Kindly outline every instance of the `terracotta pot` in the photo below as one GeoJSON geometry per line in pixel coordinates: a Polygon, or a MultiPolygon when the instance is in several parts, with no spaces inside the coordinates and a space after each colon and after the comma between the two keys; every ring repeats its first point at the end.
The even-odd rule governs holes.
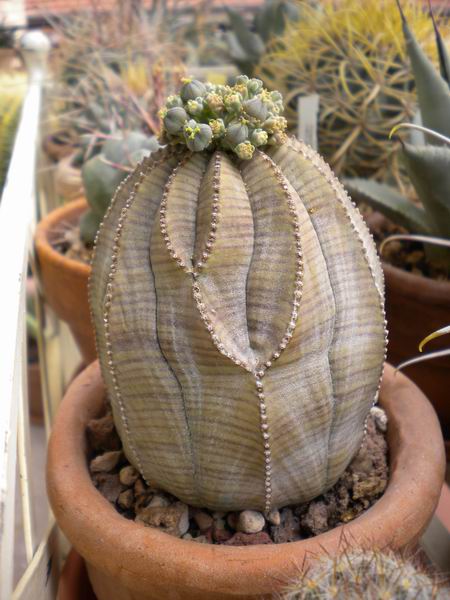
{"type": "MultiPolygon", "coordinates": [[[[386,287],[386,309],[389,333],[388,360],[395,365],[419,355],[418,345],[429,333],[450,324],[450,282],[435,280],[408,272],[383,262],[386,287]]],[[[450,379],[450,356],[420,363],[406,368],[405,373],[422,389],[433,405],[438,415],[446,442],[448,460],[450,460],[450,404],[449,399],[450,379]]],[[[381,213],[374,212],[365,218],[372,231],[385,235],[389,222],[381,213]]],[[[450,345],[448,336],[431,342],[426,348],[426,352],[448,348],[450,345]]]]}
{"type": "Polygon", "coordinates": [[[96,600],[89,581],[85,564],[83,560],[76,551],[72,549],[66,559],[58,583],[58,590],[56,600],[96,600]]]}
{"type": "Polygon", "coordinates": [[[88,280],[91,269],[89,265],[66,257],[56,250],[51,243],[60,235],[62,228],[77,222],[88,206],[84,198],[70,203],[49,213],[37,226],[35,240],[40,280],[46,300],[58,316],[68,324],[81,352],[84,361],[87,365],[96,358],[94,335],[90,315],[88,300],[88,280]]]}
{"type": "MultiPolygon", "coordinates": [[[[386,285],[386,306],[389,334],[388,358],[394,365],[419,354],[418,345],[423,338],[433,331],[450,324],[450,282],[439,281],[406,272],[389,264],[383,263],[386,285]]],[[[424,392],[433,404],[440,420],[445,439],[450,441],[450,357],[444,357],[420,363],[406,368],[405,372],[424,392]]],[[[439,350],[450,346],[448,337],[431,342],[425,351],[439,350]]]]}
{"type": "Polygon", "coordinates": [[[405,548],[414,546],[435,510],[444,476],[445,463],[441,431],[434,411],[422,392],[402,374],[394,375],[392,367],[386,366],[381,392],[381,401],[389,416],[388,440],[390,453],[391,477],[385,494],[370,510],[350,523],[311,539],[287,544],[240,547],[213,546],[174,538],[158,530],[141,526],[121,516],[96,489],[91,482],[87,466],[85,429],[88,421],[101,414],[105,392],[97,361],[91,365],[72,383],[63,400],[55,421],[49,445],[47,472],[47,487],[52,508],[61,529],[86,562],[89,575],[94,591],[99,600],[216,600],[271,598],[297,575],[302,565],[314,560],[314,555],[323,552],[336,553],[344,542],[364,547],[383,547],[405,548]]]}
{"type": "Polygon", "coordinates": [[[73,163],[75,154],[74,153],[60,159],[54,170],[54,182],[56,195],[65,202],[71,201],[80,197],[83,193],[83,186],[81,174],[81,169],[73,166],[73,163]]]}

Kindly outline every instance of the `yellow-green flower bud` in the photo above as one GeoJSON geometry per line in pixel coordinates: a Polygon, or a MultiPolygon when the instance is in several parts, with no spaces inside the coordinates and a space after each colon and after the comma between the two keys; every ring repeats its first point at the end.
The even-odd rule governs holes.
{"type": "Polygon", "coordinates": [[[208,147],[212,139],[213,134],[210,126],[203,123],[198,123],[192,119],[185,124],[183,131],[187,147],[192,151],[197,152],[204,150],[208,147]]]}
{"type": "Polygon", "coordinates": [[[242,106],[242,100],[240,94],[236,93],[232,93],[224,97],[224,104],[226,109],[231,112],[238,112],[241,110],[242,106]]]}
{"type": "Polygon", "coordinates": [[[205,98],[205,102],[208,107],[209,108],[214,112],[218,112],[222,110],[223,108],[223,98],[217,93],[208,93],[206,97],[205,98]]]}
{"type": "Polygon", "coordinates": [[[255,129],[252,133],[250,137],[250,140],[252,144],[256,147],[262,146],[267,144],[268,142],[268,133],[262,129],[255,129]]]}
{"type": "Polygon", "coordinates": [[[186,80],[180,91],[181,98],[185,103],[189,100],[194,100],[199,97],[203,97],[206,93],[206,87],[201,81],[195,80],[186,80]]]}
{"type": "Polygon", "coordinates": [[[253,146],[248,140],[244,142],[237,145],[234,150],[238,157],[244,160],[250,160],[252,157],[255,150],[255,146],[253,146]]]}
{"type": "Polygon", "coordinates": [[[243,85],[241,84],[247,85],[249,81],[250,81],[248,76],[246,75],[241,75],[236,78],[236,84],[239,85],[243,85]]]}
{"type": "Polygon", "coordinates": [[[268,144],[273,145],[281,145],[287,142],[288,137],[286,133],[282,132],[276,132],[270,136],[268,140],[268,144]]]}
{"type": "Polygon", "coordinates": [[[282,132],[287,128],[287,122],[285,118],[281,116],[277,116],[275,117],[269,117],[263,124],[264,129],[269,133],[273,133],[282,132]]]}
{"type": "Polygon", "coordinates": [[[164,127],[168,133],[173,135],[179,133],[182,129],[188,118],[188,115],[185,110],[181,107],[174,107],[169,109],[163,119],[164,127]]]}
{"type": "Polygon", "coordinates": [[[183,106],[183,102],[179,95],[170,95],[167,99],[166,103],[166,107],[167,109],[179,106],[183,106]]]}
{"type": "Polygon", "coordinates": [[[244,84],[236,84],[233,89],[234,89],[234,92],[240,94],[241,98],[245,100],[246,99],[248,98],[248,90],[246,85],[244,84]]]}
{"type": "Polygon", "coordinates": [[[249,134],[247,126],[238,121],[234,121],[228,126],[226,131],[225,138],[227,142],[231,147],[235,147],[239,144],[248,140],[248,134],[249,134]]]}
{"type": "Polygon", "coordinates": [[[209,121],[209,126],[210,126],[213,133],[213,137],[216,138],[221,137],[225,132],[225,128],[224,121],[221,119],[213,119],[209,121]]]}
{"type": "Polygon", "coordinates": [[[263,87],[263,83],[260,79],[253,78],[247,81],[247,88],[249,92],[250,95],[255,95],[259,93],[262,89],[263,87]]]}
{"type": "Polygon", "coordinates": [[[274,104],[281,105],[283,104],[283,100],[282,95],[279,91],[272,91],[270,94],[270,98],[274,104]]]}
{"type": "Polygon", "coordinates": [[[186,104],[186,110],[192,115],[200,115],[202,112],[204,108],[202,98],[199,97],[194,100],[188,100],[186,104]]]}
{"type": "Polygon", "coordinates": [[[252,117],[262,122],[265,121],[268,115],[268,108],[266,103],[258,96],[244,102],[244,109],[247,114],[252,117]]]}

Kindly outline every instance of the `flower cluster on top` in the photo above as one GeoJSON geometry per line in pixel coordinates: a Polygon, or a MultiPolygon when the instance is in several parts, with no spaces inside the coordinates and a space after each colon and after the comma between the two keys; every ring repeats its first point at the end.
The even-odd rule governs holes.
{"type": "Polygon", "coordinates": [[[193,152],[219,148],[233,152],[240,158],[246,160],[251,159],[256,148],[267,145],[280,145],[285,142],[287,137],[285,131],[288,121],[281,115],[284,109],[281,94],[276,91],[271,92],[264,88],[260,79],[250,79],[246,76],[239,76],[234,86],[203,83],[194,79],[184,79],[179,95],[171,95],[160,112],[163,123],[162,142],[167,143],[184,144],[193,152]]]}

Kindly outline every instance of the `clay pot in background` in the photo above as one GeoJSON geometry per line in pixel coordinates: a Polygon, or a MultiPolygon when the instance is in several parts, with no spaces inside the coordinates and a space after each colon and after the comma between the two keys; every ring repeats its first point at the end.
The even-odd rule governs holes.
{"type": "Polygon", "coordinates": [[[80,350],[86,365],[96,359],[96,353],[93,329],[91,323],[88,299],[88,280],[91,270],[90,266],[79,261],[67,258],[53,247],[52,242],[61,232],[68,225],[76,223],[87,207],[87,203],[83,198],[72,202],[49,213],[36,227],[35,242],[38,263],[39,277],[46,300],[58,316],[68,324],[80,350]]]}
{"type": "Polygon", "coordinates": [[[35,340],[28,340],[28,358],[27,375],[28,391],[29,413],[31,420],[36,423],[42,423],[44,414],[43,409],[43,400],[42,391],[40,370],[37,346],[35,340]]]}
{"type": "Polygon", "coordinates": [[[89,581],[84,561],[73,548],[67,557],[59,579],[57,596],[56,600],[96,600],[89,581]]]}
{"type": "Polygon", "coordinates": [[[216,546],[178,539],[155,529],[142,526],[121,516],[96,489],[90,479],[86,457],[87,452],[85,431],[88,421],[101,415],[105,392],[98,363],[95,362],[79,375],[67,391],[55,421],[49,445],[47,472],[47,487],[52,508],[61,529],[85,561],[94,592],[99,600],[251,600],[272,598],[284,588],[319,552],[337,554],[343,543],[364,548],[409,548],[414,546],[429,522],[437,504],[444,476],[445,462],[441,432],[435,412],[421,391],[403,374],[394,375],[393,367],[386,365],[380,396],[389,418],[388,433],[391,472],[388,486],[383,496],[372,508],[352,522],[314,538],[287,544],[232,547],[216,546]]]}
{"type": "Polygon", "coordinates": [[[80,198],[83,193],[83,186],[81,174],[81,169],[73,166],[74,157],[73,153],[60,159],[55,167],[54,174],[54,178],[55,192],[58,198],[61,198],[65,202],[80,198]]]}
{"type": "MultiPolygon", "coordinates": [[[[429,333],[450,324],[450,282],[440,281],[409,273],[391,265],[383,263],[386,287],[386,307],[389,335],[388,358],[393,364],[398,364],[419,354],[418,345],[429,333]]],[[[450,459],[450,356],[427,361],[405,368],[405,372],[424,392],[432,403],[438,415],[446,442],[447,452],[450,459]]],[[[448,336],[429,343],[425,350],[427,352],[448,348],[450,344],[448,336]]]]}
{"type": "Polygon", "coordinates": [[[77,140],[74,135],[67,131],[62,130],[49,134],[43,138],[42,149],[51,161],[57,162],[73,153],[77,140]]]}
{"type": "MultiPolygon", "coordinates": [[[[418,344],[431,332],[450,324],[450,281],[439,281],[411,273],[384,262],[382,262],[385,279],[386,311],[389,332],[388,361],[395,365],[419,355],[418,344]]],[[[447,459],[450,460],[450,356],[427,361],[405,368],[405,374],[413,380],[423,391],[435,408],[443,431],[447,452],[447,459]]],[[[373,212],[365,218],[372,232],[382,232],[389,222],[381,213],[373,212]]],[[[433,341],[426,347],[425,353],[450,347],[448,336],[433,341]]]]}

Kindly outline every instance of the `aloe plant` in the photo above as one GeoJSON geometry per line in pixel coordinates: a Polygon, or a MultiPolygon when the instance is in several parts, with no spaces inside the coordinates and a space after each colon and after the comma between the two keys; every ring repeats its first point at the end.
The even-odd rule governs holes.
{"type": "Polygon", "coordinates": [[[128,134],[109,139],[101,146],[101,152],[96,154],[84,163],[82,167],[82,180],[86,198],[89,204],[89,209],[82,217],[80,221],[80,231],[82,240],[88,245],[92,245],[98,229],[117,187],[120,183],[143,157],[158,149],[160,146],[155,136],[149,137],[139,132],[129,132],[128,134]]]}
{"type": "MultiPolygon", "coordinates": [[[[390,186],[376,182],[357,178],[345,181],[354,199],[363,201],[382,213],[395,223],[403,227],[413,234],[450,240],[450,82],[449,59],[446,48],[437,26],[433,18],[440,66],[440,74],[417,42],[402,12],[405,41],[415,79],[420,113],[424,127],[409,125],[425,133],[426,143],[415,144],[402,139],[401,153],[402,161],[422,206],[417,206],[390,186]]],[[[433,245],[427,243],[425,247],[428,260],[440,267],[450,270],[450,250],[446,247],[437,248],[433,245]]],[[[396,127],[395,134],[402,128],[396,127]]]]}
{"type": "Polygon", "coordinates": [[[240,76],[233,88],[186,80],[179,95],[170,97],[162,111],[166,148],[144,160],[119,187],[97,235],[90,286],[90,301],[95,325],[98,353],[117,428],[129,460],[148,481],[188,503],[217,510],[266,510],[314,498],[336,482],[360,447],[371,405],[376,401],[385,353],[385,326],[382,271],[372,239],[360,215],[322,158],[300,141],[286,137],[281,95],[263,89],[260,81],[240,76]]]}
{"type": "Polygon", "coordinates": [[[298,5],[291,0],[265,0],[264,4],[257,11],[250,26],[242,15],[236,10],[228,8],[227,12],[231,29],[225,33],[229,54],[239,70],[249,76],[253,75],[256,66],[266,50],[266,46],[273,37],[281,35],[285,28],[287,21],[299,19],[298,5]]]}

